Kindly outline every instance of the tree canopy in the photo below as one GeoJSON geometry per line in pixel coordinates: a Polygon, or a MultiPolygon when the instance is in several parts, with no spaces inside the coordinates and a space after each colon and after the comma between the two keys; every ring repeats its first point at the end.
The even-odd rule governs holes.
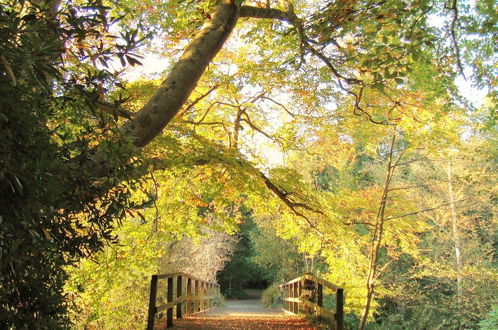
{"type": "MultiPolygon", "coordinates": [[[[248,210],[283,238],[294,240],[296,249],[310,256],[319,255],[329,267],[329,279],[340,281],[333,268],[348,269],[343,284],[358,296],[348,308],[353,313],[363,309],[364,323],[371,316],[369,304],[378,312],[381,300],[372,298],[377,292],[388,303],[404,304],[404,297],[392,293],[426,286],[453,277],[461,283],[493,282],[496,257],[482,246],[495,246],[496,217],[491,176],[496,170],[496,147],[490,141],[496,138],[498,15],[494,1],[382,0],[313,1],[309,0],[257,1],[224,0],[208,1],[5,0],[0,2],[0,238],[0,323],[8,328],[29,327],[56,328],[68,325],[68,296],[62,289],[67,280],[67,267],[106,249],[118,236],[148,242],[149,238],[114,228],[123,221],[133,220],[135,225],[146,223],[156,242],[206,235],[206,228],[233,233],[245,219],[242,210],[248,210]],[[169,68],[151,79],[129,82],[123,73],[128,67],[140,65],[150,48],[162,53],[169,68]],[[483,259],[486,279],[473,274],[474,264],[458,262],[456,273],[448,264],[440,244],[483,259]],[[454,80],[460,76],[487,93],[486,103],[478,110],[461,95],[454,80]],[[412,274],[418,280],[405,286],[389,283],[391,263],[401,274],[412,274]],[[419,271],[416,265],[429,262],[420,251],[434,248],[431,255],[447,273],[437,272],[435,263],[419,271]],[[441,228],[442,241],[427,235],[431,228],[441,228]],[[434,184],[445,175],[452,189],[434,184]],[[468,226],[458,230],[459,219],[466,218],[468,226]],[[466,160],[461,164],[452,164],[455,156],[466,160]],[[355,285],[368,277],[367,286],[355,285]],[[471,246],[472,240],[480,240],[481,246],[471,246]],[[462,202],[482,198],[478,204],[462,202]],[[469,171],[477,165],[483,172],[469,171]]],[[[156,260],[161,256],[150,253],[147,260],[156,260]]],[[[456,291],[460,303],[465,289],[456,291]]],[[[214,274],[222,266],[220,262],[212,267],[214,274]]]]}

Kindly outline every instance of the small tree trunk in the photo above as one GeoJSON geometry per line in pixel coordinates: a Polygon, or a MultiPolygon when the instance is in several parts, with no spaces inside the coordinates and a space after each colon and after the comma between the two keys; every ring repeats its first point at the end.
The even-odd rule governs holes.
{"type": "Polygon", "coordinates": [[[371,303],[374,294],[375,286],[375,281],[378,275],[377,272],[379,250],[381,246],[384,226],[385,212],[388,200],[389,189],[396,165],[393,165],[394,146],[395,144],[396,135],[393,135],[391,142],[387,167],[387,173],[380,204],[375,223],[375,227],[371,243],[370,254],[370,263],[367,281],[367,294],[363,311],[358,329],[360,330],[364,329],[369,315],[371,303]]]}
{"type": "Polygon", "coordinates": [[[463,285],[462,272],[461,247],[460,234],[458,228],[458,219],[456,213],[455,204],[455,200],[453,188],[452,175],[452,170],[451,161],[448,161],[447,173],[448,183],[448,189],[449,201],[451,212],[452,237],[454,244],[455,255],[457,276],[457,297],[459,305],[462,301],[462,283],[463,285]]]}

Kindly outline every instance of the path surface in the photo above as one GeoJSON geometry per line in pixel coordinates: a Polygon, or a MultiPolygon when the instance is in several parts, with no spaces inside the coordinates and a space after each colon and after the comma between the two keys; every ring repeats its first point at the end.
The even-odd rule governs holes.
{"type": "Polygon", "coordinates": [[[238,301],[227,301],[225,307],[216,308],[180,319],[175,319],[173,329],[204,329],[208,330],[215,329],[311,329],[316,329],[311,326],[301,317],[286,314],[279,309],[267,309],[262,307],[260,300],[240,300],[238,301]]]}

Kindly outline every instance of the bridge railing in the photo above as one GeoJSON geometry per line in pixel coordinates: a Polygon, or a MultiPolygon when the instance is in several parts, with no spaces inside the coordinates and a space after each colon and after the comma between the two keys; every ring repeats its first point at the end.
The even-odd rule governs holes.
{"type": "Polygon", "coordinates": [[[155,321],[159,315],[159,319],[166,311],[166,327],[169,328],[173,326],[173,322],[174,310],[176,313],[176,318],[182,318],[183,314],[191,314],[212,308],[215,300],[221,296],[220,291],[220,287],[217,283],[206,281],[184,273],[179,273],[152,275],[151,279],[149,307],[148,313],[147,330],[153,330],[155,321]]]}
{"type": "Polygon", "coordinates": [[[280,288],[283,294],[283,308],[287,311],[294,314],[304,313],[305,314],[311,314],[331,320],[333,329],[338,330],[343,330],[343,316],[344,296],[343,289],[329,282],[311,274],[306,274],[302,276],[280,285],[280,288]],[[336,307],[335,311],[327,309],[323,307],[323,296],[324,287],[332,291],[336,296],[336,307]]]}

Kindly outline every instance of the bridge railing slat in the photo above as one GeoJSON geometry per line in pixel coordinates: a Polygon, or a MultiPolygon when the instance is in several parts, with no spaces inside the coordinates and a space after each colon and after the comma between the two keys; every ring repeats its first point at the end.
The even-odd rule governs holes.
{"type": "Polygon", "coordinates": [[[180,272],[178,273],[152,275],[151,279],[148,316],[147,325],[147,330],[153,330],[156,317],[161,313],[166,311],[166,326],[169,328],[173,326],[173,321],[174,309],[176,309],[176,318],[183,318],[183,310],[184,306],[186,315],[199,312],[214,307],[214,299],[221,297],[219,285],[216,283],[203,280],[185,273],[180,272]],[[158,304],[158,298],[165,296],[158,293],[158,282],[165,279],[167,282],[165,295],[166,303],[158,304]]]}
{"type": "Polygon", "coordinates": [[[279,286],[283,294],[283,306],[286,311],[295,314],[302,312],[306,314],[314,314],[331,320],[333,329],[339,330],[343,330],[343,314],[344,300],[343,289],[331,283],[312,274],[304,274],[304,275],[282,284],[279,286]],[[332,311],[323,307],[323,288],[325,287],[335,293],[336,297],[336,310],[332,311]]]}

